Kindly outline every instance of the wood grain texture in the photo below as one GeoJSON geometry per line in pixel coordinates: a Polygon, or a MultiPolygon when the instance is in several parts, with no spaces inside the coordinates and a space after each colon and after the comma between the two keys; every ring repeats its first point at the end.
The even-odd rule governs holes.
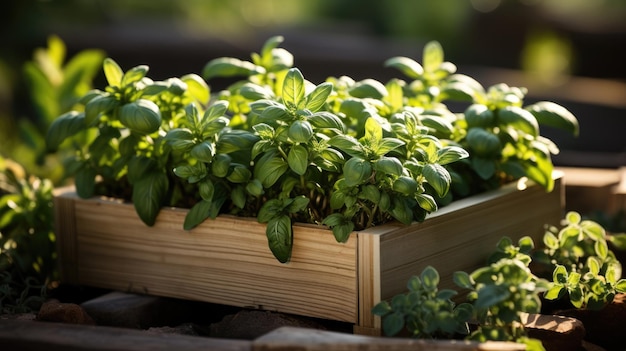
{"type": "Polygon", "coordinates": [[[238,306],[265,309],[355,323],[357,316],[356,237],[343,244],[337,243],[329,230],[319,230],[316,226],[294,225],[294,246],[291,262],[282,265],[273,256],[268,248],[264,225],[260,224],[254,219],[221,216],[215,220],[209,220],[188,232],[181,230],[186,211],[179,209],[163,209],[153,227],[148,227],[139,220],[132,205],[103,200],[81,200],[72,194],[64,194],[74,200],[75,233],[68,237],[76,236],[77,256],[75,270],[81,284],[106,288],[238,306]]]}
{"type": "Polygon", "coordinates": [[[80,200],[73,192],[64,192],[56,198],[61,261],[64,277],[72,279],[74,283],[99,287],[276,311],[355,323],[355,333],[380,334],[380,318],[371,315],[371,308],[380,301],[406,291],[406,283],[410,276],[418,274],[428,265],[435,267],[442,277],[441,288],[452,287],[452,274],[460,269],[469,272],[483,265],[501,237],[506,235],[515,240],[524,235],[531,235],[539,244],[545,224],[558,224],[564,213],[564,193],[562,175],[557,173],[555,190],[549,194],[535,184],[520,191],[516,184],[452,203],[427,218],[424,222],[411,225],[389,224],[353,233],[346,244],[338,244],[329,230],[313,225],[294,225],[294,246],[291,263],[279,264],[268,249],[264,226],[254,219],[225,216],[206,221],[192,231],[182,231],[182,223],[187,210],[169,208],[162,210],[154,227],[147,227],[138,218],[132,206],[105,199],[80,200]]]}
{"type": "Polygon", "coordinates": [[[437,269],[441,277],[440,288],[448,288],[459,289],[451,282],[454,271],[465,271],[470,273],[477,268],[484,266],[489,255],[495,251],[498,241],[504,236],[508,236],[515,242],[523,236],[531,236],[537,245],[541,245],[545,224],[558,225],[564,214],[564,191],[561,176],[557,174],[555,189],[549,193],[539,186],[533,185],[519,191],[516,184],[510,184],[501,189],[458,201],[430,216],[422,223],[389,231],[380,236],[380,268],[381,272],[380,295],[382,299],[388,299],[399,293],[405,292],[407,279],[413,275],[419,275],[424,268],[429,265],[437,269]]]}

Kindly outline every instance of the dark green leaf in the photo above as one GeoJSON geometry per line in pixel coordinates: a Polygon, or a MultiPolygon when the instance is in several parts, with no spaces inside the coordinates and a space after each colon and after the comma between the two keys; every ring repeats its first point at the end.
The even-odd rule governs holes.
{"type": "Polygon", "coordinates": [[[300,145],[294,145],[289,152],[288,157],[288,162],[290,169],[299,175],[303,175],[305,173],[308,166],[308,151],[304,146],[300,145]]]}
{"type": "Polygon", "coordinates": [[[194,228],[205,220],[210,217],[210,212],[212,204],[210,201],[203,200],[196,203],[190,210],[185,217],[183,226],[184,230],[190,230],[194,228]]]}
{"type": "Polygon", "coordinates": [[[201,162],[210,163],[213,159],[214,152],[214,148],[212,142],[205,141],[196,145],[191,149],[190,156],[195,159],[201,162]]]}
{"type": "Polygon", "coordinates": [[[426,164],[423,169],[423,175],[429,184],[434,188],[437,193],[438,197],[443,197],[449,190],[451,182],[451,177],[448,171],[442,166],[438,164],[426,164]]]}
{"type": "Polygon", "coordinates": [[[240,185],[236,185],[231,191],[231,200],[236,207],[242,209],[244,208],[246,203],[246,199],[245,188],[240,185]]]}
{"type": "Polygon", "coordinates": [[[154,102],[144,99],[140,99],[136,101],[126,104],[121,108],[119,118],[120,118],[120,122],[130,129],[140,134],[149,134],[158,130],[161,125],[161,116],[159,108],[154,102]]]}
{"type": "Polygon", "coordinates": [[[268,152],[261,157],[255,165],[254,172],[254,178],[259,179],[265,188],[269,188],[286,172],[289,167],[287,162],[275,152],[268,152]]]}
{"type": "Polygon", "coordinates": [[[328,144],[346,153],[351,156],[356,157],[365,158],[366,156],[365,150],[356,138],[346,135],[337,135],[328,140],[328,144]]]}
{"type": "Polygon", "coordinates": [[[289,138],[295,143],[307,143],[311,138],[313,134],[313,130],[311,124],[307,121],[298,120],[293,122],[289,129],[288,134],[289,138]]]}
{"type": "Polygon", "coordinates": [[[465,158],[469,157],[469,153],[461,147],[453,146],[447,146],[442,148],[437,151],[438,156],[436,162],[441,165],[449,164],[465,158]]]}
{"type": "Polygon", "coordinates": [[[473,289],[473,286],[472,281],[470,277],[466,272],[460,271],[456,271],[453,275],[453,280],[456,285],[464,289],[473,289]]]}
{"type": "Polygon", "coordinates": [[[382,157],[374,163],[374,168],[377,172],[381,172],[385,174],[399,176],[403,174],[404,168],[402,164],[398,158],[394,157],[382,157]]]}
{"type": "Polygon", "coordinates": [[[487,285],[478,291],[478,298],[474,304],[475,307],[481,309],[486,309],[496,305],[501,302],[507,299],[511,294],[507,286],[495,285],[487,285]]]}
{"type": "Polygon", "coordinates": [[[91,126],[95,125],[98,121],[101,115],[105,115],[109,113],[119,105],[119,101],[113,96],[109,95],[98,95],[92,99],[86,104],[85,109],[85,122],[84,122],[87,126],[91,126]]]}
{"type": "Polygon", "coordinates": [[[169,187],[168,178],[165,173],[157,172],[153,172],[143,176],[145,177],[136,181],[133,187],[132,199],[136,211],[142,221],[149,226],[153,225],[160,210],[163,205],[169,187]]]}
{"type": "Polygon", "coordinates": [[[347,186],[355,186],[359,185],[363,183],[370,178],[372,173],[372,169],[371,165],[368,161],[358,158],[350,158],[344,165],[343,171],[345,180],[347,186]]]}
{"type": "Polygon", "coordinates": [[[337,130],[341,132],[345,132],[346,128],[344,124],[339,117],[329,112],[322,111],[314,114],[308,117],[308,120],[314,127],[322,129],[333,129],[337,130]]]}
{"type": "Polygon", "coordinates": [[[286,263],[290,260],[293,241],[292,225],[291,220],[288,215],[282,215],[272,218],[267,222],[266,233],[268,240],[268,244],[270,249],[278,261],[282,263],[286,263]]]}
{"type": "Polygon", "coordinates": [[[553,102],[546,101],[542,101],[525,107],[526,110],[532,113],[540,125],[545,125],[561,129],[569,132],[576,136],[579,134],[579,126],[578,121],[572,113],[564,107],[553,102]]]}
{"type": "Polygon", "coordinates": [[[69,137],[70,137],[85,129],[85,119],[84,114],[75,111],[71,111],[62,115],[53,121],[48,130],[46,136],[46,146],[49,151],[56,151],[63,141],[69,137]]]}
{"type": "Polygon", "coordinates": [[[83,164],[77,171],[75,175],[75,185],[77,193],[81,198],[89,198],[93,196],[95,191],[95,180],[97,173],[94,169],[85,164],[83,164]]]}
{"type": "Polygon", "coordinates": [[[399,333],[404,327],[404,315],[400,312],[396,312],[389,314],[383,318],[383,330],[387,336],[393,336],[399,333]]]}
{"type": "Polygon", "coordinates": [[[517,129],[522,131],[535,137],[539,135],[539,126],[536,118],[532,113],[519,107],[511,106],[507,106],[497,111],[497,117],[499,123],[512,126],[517,129]]]}
{"type": "Polygon", "coordinates": [[[156,166],[156,162],[148,157],[142,156],[133,156],[128,163],[128,172],[127,177],[130,183],[133,184],[141,179],[145,176],[149,174],[156,166]]]}

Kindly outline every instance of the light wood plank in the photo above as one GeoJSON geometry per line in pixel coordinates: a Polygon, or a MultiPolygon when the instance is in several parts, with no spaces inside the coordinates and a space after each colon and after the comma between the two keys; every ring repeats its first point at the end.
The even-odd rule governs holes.
{"type": "Polygon", "coordinates": [[[132,205],[113,203],[105,200],[89,201],[75,198],[78,258],[75,269],[82,284],[107,288],[245,307],[258,308],[355,323],[357,317],[356,236],[344,244],[337,243],[330,231],[307,225],[294,225],[294,246],[291,262],[282,265],[273,256],[268,248],[264,225],[255,220],[230,216],[221,216],[215,220],[208,220],[188,233],[182,230],[182,224],[186,211],[178,209],[163,209],[153,227],[147,227],[138,218],[132,205]]]}

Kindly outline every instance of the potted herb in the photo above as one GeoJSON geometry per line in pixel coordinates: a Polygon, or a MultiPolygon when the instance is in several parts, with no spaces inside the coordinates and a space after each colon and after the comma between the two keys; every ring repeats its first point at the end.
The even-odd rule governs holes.
{"type": "MultiPolygon", "coordinates": [[[[412,83],[394,79],[385,84],[368,78],[358,82],[348,77],[332,77],[317,85],[307,81],[288,51],[278,47],[283,38],[273,37],[248,61],[225,57],[210,61],[201,73],[155,82],[147,77],[147,66],[137,66],[125,72],[111,59],[105,60],[104,70],[109,84],[104,91],[94,90],[83,96],[84,109],[59,116],[49,130],[47,142],[51,150],[80,136],[89,142],[76,144],[76,154],[67,164],[80,199],[67,194],[56,198],[64,274],[72,281],[245,306],[252,306],[353,322],[365,328],[378,328],[369,311],[374,304],[398,289],[399,276],[443,252],[453,256],[458,254],[447,247],[481,247],[487,226],[519,232],[533,220],[539,230],[545,222],[561,214],[560,177],[553,177],[550,155],[558,149],[539,133],[539,123],[562,126],[576,132],[576,120],[566,109],[548,102],[522,107],[523,90],[501,86],[486,90],[470,77],[454,74],[455,66],[443,60],[443,50],[436,42],[426,45],[423,66],[407,58],[394,58],[387,62],[411,77],[412,83]],[[206,81],[216,77],[243,77],[223,91],[211,92],[206,81]],[[469,105],[464,113],[449,111],[444,102],[455,99],[469,105]],[[481,215],[492,214],[494,202],[503,212],[489,219],[490,226],[480,224],[481,215]],[[523,192],[512,181],[523,176],[535,181],[523,192]],[[475,189],[499,189],[453,202],[451,198],[472,195],[475,189]],[[518,206],[535,207],[519,219],[506,218],[517,214],[518,206]],[[95,195],[117,198],[131,205],[102,200],[87,200],[95,195]],[[459,219],[476,228],[459,235],[459,219]],[[454,237],[440,241],[446,230],[454,237]],[[130,247],[139,251],[135,254],[123,251],[130,247]],[[511,199],[521,193],[523,200],[511,199]]],[[[473,266],[482,259],[477,255],[458,264],[473,266]]]]}

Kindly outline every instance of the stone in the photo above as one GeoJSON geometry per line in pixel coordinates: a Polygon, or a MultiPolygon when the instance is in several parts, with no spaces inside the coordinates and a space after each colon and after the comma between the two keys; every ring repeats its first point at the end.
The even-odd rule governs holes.
{"type": "Polygon", "coordinates": [[[254,310],[242,310],[237,313],[225,316],[221,322],[211,324],[209,333],[210,337],[234,339],[253,340],[274,330],[284,326],[315,329],[322,330],[326,330],[327,328],[313,319],[274,312],[254,310]]]}
{"type": "Polygon", "coordinates": [[[152,296],[118,292],[112,292],[82,303],[81,306],[91,315],[98,325],[142,329],[146,329],[151,327],[172,326],[186,322],[194,313],[193,304],[186,301],[152,296]]]}
{"type": "Polygon", "coordinates": [[[529,337],[541,340],[546,351],[575,350],[579,350],[581,346],[586,333],[585,328],[582,322],[574,318],[555,315],[529,314],[522,314],[522,321],[529,337]]]}
{"type": "Polygon", "coordinates": [[[197,327],[191,323],[186,323],[173,327],[168,326],[158,327],[151,327],[146,330],[146,332],[156,334],[170,334],[183,335],[198,336],[202,336],[197,327]]]}
{"type": "Polygon", "coordinates": [[[609,351],[617,350],[622,351],[626,349],[626,336],[624,335],[626,330],[626,294],[617,294],[612,302],[600,310],[574,309],[570,309],[556,312],[560,315],[572,317],[578,319],[584,324],[586,331],[586,340],[592,343],[602,347],[609,351]]]}
{"type": "Polygon", "coordinates": [[[62,303],[57,300],[53,300],[43,303],[37,315],[36,320],[41,321],[54,322],[84,325],[94,325],[95,323],[93,319],[85,310],[85,309],[78,305],[73,303],[62,303]]]}

